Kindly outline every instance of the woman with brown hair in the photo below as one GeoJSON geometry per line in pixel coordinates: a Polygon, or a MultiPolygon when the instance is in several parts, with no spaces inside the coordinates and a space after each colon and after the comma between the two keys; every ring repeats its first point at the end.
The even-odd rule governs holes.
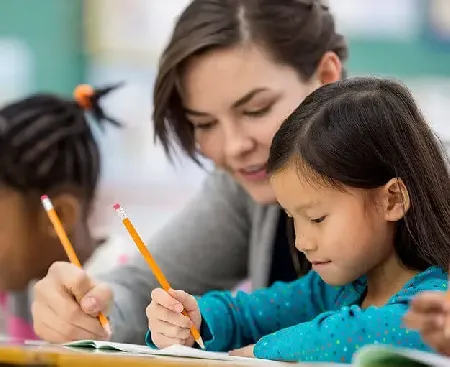
{"type": "MultiPolygon", "coordinates": [[[[171,158],[177,146],[195,162],[201,155],[211,160],[216,168],[207,178],[201,191],[186,208],[149,242],[149,248],[172,285],[193,294],[200,294],[213,289],[229,289],[249,275],[253,288],[259,288],[277,281],[290,281],[305,273],[310,268],[304,258],[293,252],[286,235],[286,217],[277,204],[266,173],[266,165],[272,138],[282,122],[308,94],[324,84],[334,82],[343,76],[343,63],[347,57],[347,47],[342,36],[336,33],[334,19],[327,6],[317,0],[193,0],[179,17],[168,45],[161,58],[154,93],[154,121],[156,137],[171,158]]],[[[145,262],[139,257],[96,280],[67,263],[56,263],[50,268],[48,275],[36,285],[33,311],[35,332],[42,338],[52,342],[64,342],[69,340],[110,338],[120,342],[142,343],[147,326],[145,308],[150,302],[150,292],[158,285],[145,262]],[[95,317],[99,311],[108,311],[114,335],[106,335],[95,317]]]]}

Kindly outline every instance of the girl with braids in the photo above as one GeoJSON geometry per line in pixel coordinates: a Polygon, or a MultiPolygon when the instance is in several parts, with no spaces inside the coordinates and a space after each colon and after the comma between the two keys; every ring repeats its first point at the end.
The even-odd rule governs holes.
{"type": "MultiPolygon", "coordinates": [[[[196,295],[215,289],[231,289],[248,276],[254,289],[267,286],[277,281],[291,281],[309,271],[309,265],[304,256],[296,251],[286,236],[287,216],[277,203],[266,172],[266,165],[272,138],[282,122],[308,94],[320,86],[341,79],[348,46],[336,30],[333,16],[327,6],[319,0],[192,0],[177,21],[170,40],[160,60],[154,91],[153,123],[156,136],[170,156],[179,150],[196,162],[202,156],[212,161],[216,168],[210,173],[197,197],[148,242],[150,250],[173,286],[196,295]]],[[[145,310],[151,299],[151,290],[159,286],[142,257],[138,254],[125,265],[94,279],[68,263],[58,263],[51,267],[46,277],[37,283],[33,312],[35,330],[41,338],[54,342],[63,342],[75,339],[91,339],[108,338],[95,317],[99,311],[109,312],[113,341],[143,344],[148,325],[145,310]]],[[[175,343],[173,334],[159,335],[158,346],[175,343]]]]}
{"type": "Polygon", "coordinates": [[[6,294],[4,301],[9,336],[28,339],[33,337],[31,322],[29,293],[28,288],[31,282],[44,277],[53,262],[66,260],[66,256],[40,202],[40,194],[50,195],[61,220],[83,265],[96,250],[97,244],[91,237],[88,225],[88,219],[95,194],[100,171],[100,153],[85,112],[92,114],[92,120],[99,124],[108,123],[119,126],[118,122],[107,116],[99,106],[99,99],[118,86],[95,90],[88,86],[79,86],[75,91],[75,100],[67,100],[50,94],[37,94],[8,105],[0,110],[0,291],[6,294]]]}

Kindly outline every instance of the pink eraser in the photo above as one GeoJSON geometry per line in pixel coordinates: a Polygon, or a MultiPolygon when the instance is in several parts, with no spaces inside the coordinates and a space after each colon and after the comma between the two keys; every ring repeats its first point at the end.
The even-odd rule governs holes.
{"type": "Polygon", "coordinates": [[[48,196],[46,195],[42,195],[41,197],[41,201],[48,199],[48,196]]]}
{"type": "Polygon", "coordinates": [[[118,203],[117,203],[112,207],[116,210],[120,208],[120,204],[118,203]]]}

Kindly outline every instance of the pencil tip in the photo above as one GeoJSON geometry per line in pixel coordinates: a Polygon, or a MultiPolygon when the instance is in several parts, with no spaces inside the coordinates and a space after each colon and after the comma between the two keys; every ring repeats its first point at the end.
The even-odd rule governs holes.
{"type": "Polygon", "coordinates": [[[205,350],[205,346],[203,341],[201,337],[198,337],[200,338],[196,340],[197,344],[204,350],[205,350]]]}
{"type": "Polygon", "coordinates": [[[116,210],[118,210],[120,208],[120,204],[118,203],[117,203],[112,207],[116,210]]]}

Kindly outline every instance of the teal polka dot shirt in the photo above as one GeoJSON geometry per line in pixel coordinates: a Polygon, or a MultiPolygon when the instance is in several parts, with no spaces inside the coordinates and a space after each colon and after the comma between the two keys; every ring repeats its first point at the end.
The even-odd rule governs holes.
{"type": "MultiPolygon", "coordinates": [[[[201,334],[207,350],[214,351],[227,351],[255,343],[254,353],[256,358],[290,361],[313,361],[350,363],[354,352],[366,344],[386,344],[429,351],[431,349],[423,343],[418,333],[402,326],[402,319],[413,297],[423,291],[438,290],[445,291],[447,287],[447,273],[436,267],[431,267],[414,277],[382,307],[371,306],[365,309],[360,307],[366,288],[366,279],[362,278],[346,286],[335,287],[327,285],[314,270],[294,282],[286,283],[279,282],[268,288],[261,289],[249,294],[238,292],[235,296],[230,292],[210,292],[199,299],[199,305],[202,316],[201,334]]],[[[146,339],[148,344],[152,345],[149,332],[146,339]]]]}

